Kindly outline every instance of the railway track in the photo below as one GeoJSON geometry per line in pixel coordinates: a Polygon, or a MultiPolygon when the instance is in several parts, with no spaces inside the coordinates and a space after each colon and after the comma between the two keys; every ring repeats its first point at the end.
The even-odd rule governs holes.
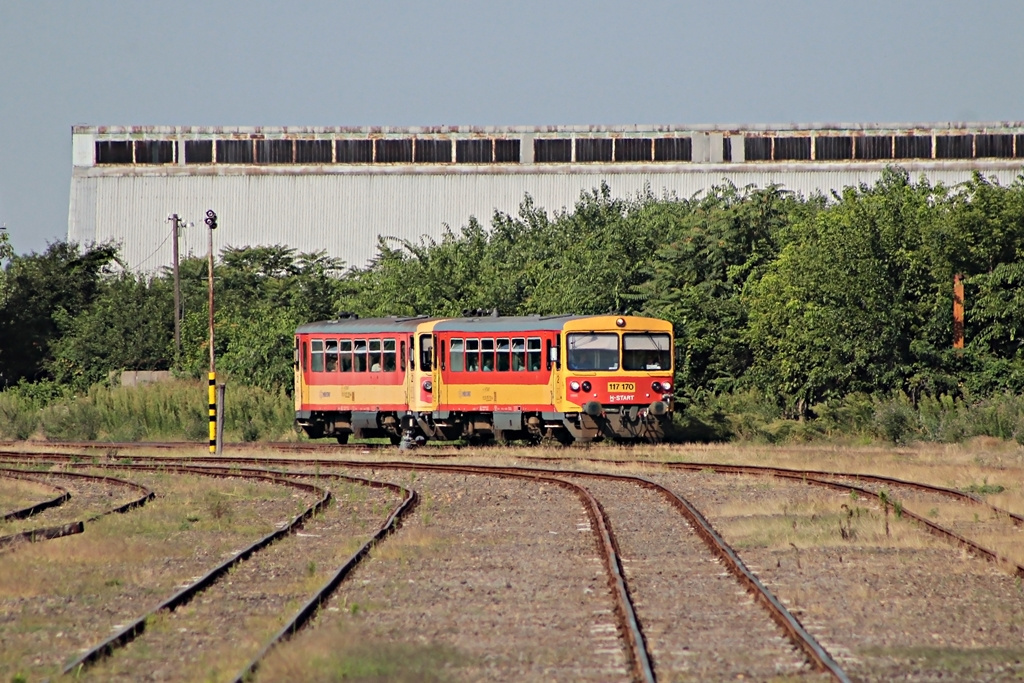
{"type": "MultiPolygon", "coordinates": [[[[565,469],[563,461],[560,468],[495,467],[431,462],[366,462],[316,458],[232,458],[231,471],[238,475],[242,467],[275,468],[277,476],[317,476],[311,472],[295,472],[294,468],[315,469],[321,476],[332,468],[381,471],[433,472],[450,476],[462,475],[516,478],[572,490],[587,510],[592,533],[607,537],[603,561],[610,591],[624,597],[616,599],[617,631],[628,645],[631,677],[636,680],[654,680],[658,674],[658,662],[669,662],[681,649],[664,638],[666,617],[644,617],[651,600],[641,601],[639,608],[632,602],[630,563],[619,556],[617,548],[629,541],[615,542],[612,523],[635,506],[612,502],[615,511],[611,523],[597,500],[616,500],[615,488],[629,487],[647,493],[625,495],[653,496],[679,512],[689,508],[695,517],[687,516],[686,525],[713,537],[718,535],[697,510],[669,485],[642,477],[565,469]],[[649,633],[644,625],[649,622],[653,628],[649,633]],[[605,491],[595,497],[596,489],[605,491]],[[650,633],[658,636],[651,642],[650,633]]],[[[767,477],[844,493],[855,491],[867,499],[877,499],[881,490],[888,491],[892,501],[892,491],[912,490],[952,500],[1004,517],[1012,524],[1021,524],[1021,518],[959,491],[885,477],[764,467],[647,462],[638,464],[652,471],[767,477]]],[[[789,638],[819,670],[829,671],[836,680],[847,680],[841,668],[813,637],[801,644],[790,630],[805,628],[776,600],[783,616],[772,616],[789,638]],[[834,664],[834,669],[815,660],[816,649],[834,664]]],[[[948,541],[1005,566],[1007,559],[975,542],[903,507],[904,515],[948,541]]],[[[763,586],[744,585],[744,590],[771,612],[772,593],[763,586]]],[[[167,463],[168,458],[132,456],[128,462],[117,463],[123,468],[167,463]]],[[[743,574],[757,585],[757,577],[739,561],[733,568],[719,555],[730,575],[744,582],[743,574]]],[[[65,454],[50,456],[50,460],[80,467],[88,465],[79,455],[65,454]]],[[[188,457],[189,467],[203,468],[214,463],[223,465],[225,458],[188,457]]],[[[609,466],[608,460],[586,461],[573,457],[574,465],[609,466]]],[[[269,643],[250,664],[251,673],[271,648],[269,643]]],[[[9,461],[31,462],[31,456],[5,454],[9,461]]],[[[612,467],[638,466],[636,461],[610,463],[612,467]]],[[[537,464],[551,465],[552,458],[537,459],[537,464]]],[[[1024,568],[1014,565],[1017,576],[1024,575],[1024,568]]],[[[678,670],[678,665],[665,664],[667,670],[678,670]]],[[[284,630],[292,633],[297,627],[284,630]]]]}
{"type": "MultiPolygon", "coordinates": [[[[534,484],[543,483],[567,489],[577,496],[585,508],[598,544],[618,620],[618,630],[628,646],[630,669],[635,680],[655,680],[651,659],[628,589],[609,523],[600,505],[587,488],[566,479],[564,475],[595,477],[594,473],[551,471],[534,469],[425,464],[393,463],[372,463],[374,470],[384,469],[442,473],[448,476],[463,474],[528,480],[534,484]]],[[[687,521],[733,575],[761,602],[798,648],[805,652],[816,667],[830,672],[839,680],[846,680],[841,670],[815,641],[742,564],[740,560],[691,505],[657,484],[634,477],[600,475],[607,479],[641,485],[658,492],[686,517],[687,521]]],[[[94,648],[67,667],[65,673],[77,670],[137,636],[156,612],[174,609],[210,583],[214,577],[208,576],[94,648]]],[[[200,469],[216,475],[253,476],[269,476],[258,471],[242,469],[236,460],[229,470],[207,466],[200,469]]],[[[176,466],[162,462],[150,464],[118,464],[117,468],[138,469],[155,469],[194,472],[198,468],[176,466]]],[[[324,463],[313,463],[319,467],[329,466],[366,467],[363,463],[324,463]]],[[[82,467],[84,463],[72,463],[72,456],[63,456],[67,465],[82,467]]],[[[215,570],[220,574],[236,559],[215,570]]],[[[249,667],[259,663],[257,657],[249,667]]]]}

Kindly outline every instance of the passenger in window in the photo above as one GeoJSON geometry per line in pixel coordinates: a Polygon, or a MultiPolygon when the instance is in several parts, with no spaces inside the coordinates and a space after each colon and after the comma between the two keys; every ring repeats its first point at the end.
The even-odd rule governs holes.
{"type": "Polygon", "coordinates": [[[645,370],[662,370],[659,354],[655,352],[648,352],[645,361],[645,370]]]}
{"type": "Polygon", "coordinates": [[[381,366],[379,361],[376,357],[370,368],[371,373],[372,372],[380,372],[381,370],[381,366]]]}

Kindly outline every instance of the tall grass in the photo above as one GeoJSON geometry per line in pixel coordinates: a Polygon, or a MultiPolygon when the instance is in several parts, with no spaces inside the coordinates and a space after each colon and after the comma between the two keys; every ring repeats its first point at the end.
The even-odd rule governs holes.
{"type": "Polygon", "coordinates": [[[733,394],[705,397],[684,407],[676,417],[684,438],[706,441],[743,441],[771,443],[829,440],[845,440],[901,444],[916,441],[958,443],[974,437],[985,436],[1024,443],[1024,395],[998,394],[979,399],[923,395],[915,402],[902,393],[887,395],[852,394],[841,399],[814,406],[804,420],[788,419],[773,399],[749,391],[733,394]]]}
{"type": "MultiPolygon", "coordinates": [[[[208,385],[197,381],[175,380],[133,387],[113,387],[95,384],[84,396],[59,398],[43,406],[14,392],[0,393],[0,433],[4,438],[23,439],[38,436],[53,440],[153,441],[164,440],[205,441],[208,437],[208,385]]],[[[279,440],[297,437],[293,428],[294,405],[285,391],[271,393],[255,387],[227,384],[224,411],[224,440],[229,441],[279,440]]]]}

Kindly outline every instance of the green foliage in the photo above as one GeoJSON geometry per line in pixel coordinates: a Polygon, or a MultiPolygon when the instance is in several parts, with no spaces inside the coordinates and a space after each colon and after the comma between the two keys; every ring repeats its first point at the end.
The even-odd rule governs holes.
{"type": "MultiPolygon", "coordinates": [[[[685,439],[780,442],[827,438],[958,441],[983,434],[1024,443],[1021,397],[1024,387],[1024,178],[1005,188],[979,174],[957,187],[934,186],[893,167],[876,184],[849,188],[830,197],[800,197],[777,187],[738,188],[728,183],[687,199],[649,193],[616,199],[607,183],[581,194],[574,206],[549,212],[526,195],[516,215],[496,213],[487,226],[473,218],[435,240],[415,242],[381,238],[376,256],[367,267],[345,271],[344,264],[321,253],[299,254],[284,245],[225,249],[219,256],[215,274],[215,353],[221,382],[229,377],[229,404],[245,407],[228,415],[228,431],[245,441],[290,435],[293,333],[297,324],[333,318],[341,309],[367,316],[408,315],[458,316],[466,309],[497,310],[504,314],[597,313],[630,310],[672,321],[677,339],[677,432],[685,439]],[[960,273],[965,286],[966,348],[952,350],[952,281],[960,273]]],[[[90,434],[125,440],[175,435],[206,439],[205,388],[185,400],[183,413],[160,409],[158,416],[106,405],[118,390],[97,388],[115,370],[173,369],[178,377],[204,379],[209,365],[207,262],[189,257],[181,262],[182,353],[174,358],[171,273],[143,279],[115,271],[116,249],[55,243],[45,253],[16,257],[0,234],[0,260],[9,259],[0,282],[0,388],[8,388],[0,407],[6,433],[90,434]]]]}

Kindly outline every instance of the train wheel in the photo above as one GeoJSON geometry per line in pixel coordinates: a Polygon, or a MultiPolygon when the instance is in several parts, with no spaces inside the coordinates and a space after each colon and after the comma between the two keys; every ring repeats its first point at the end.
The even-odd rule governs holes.
{"type": "Polygon", "coordinates": [[[348,443],[350,435],[349,433],[343,433],[336,435],[337,442],[341,445],[344,445],[348,443]]]}

